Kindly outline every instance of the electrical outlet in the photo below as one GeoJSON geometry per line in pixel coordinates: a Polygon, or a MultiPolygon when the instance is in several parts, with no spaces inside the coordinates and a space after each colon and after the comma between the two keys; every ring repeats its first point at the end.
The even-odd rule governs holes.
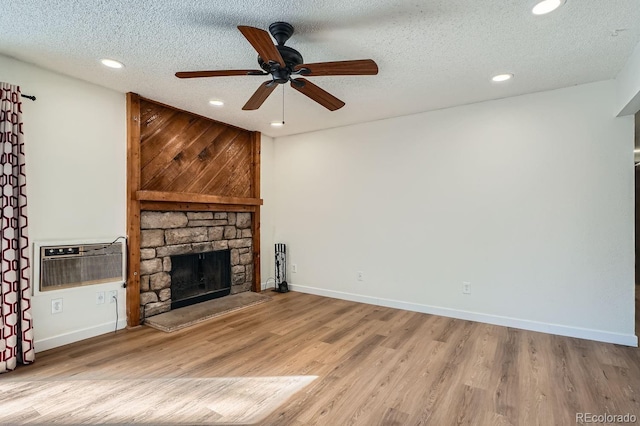
{"type": "Polygon", "coordinates": [[[52,299],[51,302],[51,313],[54,314],[62,313],[63,311],[63,301],[62,297],[57,299],[52,299]]]}
{"type": "Polygon", "coordinates": [[[362,271],[357,271],[357,280],[360,281],[364,281],[364,272],[362,271]]]}
{"type": "Polygon", "coordinates": [[[96,292],[96,304],[104,304],[105,302],[105,295],[104,291],[100,291],[102,292],[96,292]]]}
{"type": "Polygon", "coordinates": [[[463,282],[462,293],[465,294],[471,294],[471,283],[469,282],[463,282]]]}
{"type": "Polygon", "coordinates": [[[117,298],[117,290],[111,290],[110,292],[109,290],[108,297],[109,303],[115,303],[117,298]]]}
{"type": "Polygon", "coordinates": [[[297,273],[297,264],[293,263],[295,264],[292,264],[292,273],[297,273]]]}

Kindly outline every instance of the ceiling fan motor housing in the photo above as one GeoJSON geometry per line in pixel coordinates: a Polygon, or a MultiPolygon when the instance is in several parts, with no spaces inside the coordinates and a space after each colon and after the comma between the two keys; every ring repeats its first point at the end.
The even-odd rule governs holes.
{"type": "MultiPolygon", "coordinates": [[[[290,73],[294,71],[294,67],[303,63],[304,63],[302,55],[296,50],[292,48],[285,46],[281,45],[277,45],[276,47],[285,63],[286,67],[290,73]]],[[[273,64],[268,63],[263,60],[259,55],[258,57],[258,62],[261,68],[267,72],[271,73],[273,69],[273,64]]]]}
{"type": "Polygon", "coordinates": [[[268,27],[271,34],[277,42],[276,47],[282,58],[285,64],[284,68],[277,64],[266,62],[258,55],[258,62],[261,68],[266,72],[272,74],[273,78],[276,83],[283,84],[287,83],[296,66],[304,63],[302,55],[296,50],[284,45],[289,38],[293,35],[294,29],[291,24],[284,22],[275,22],[268,27]]]}

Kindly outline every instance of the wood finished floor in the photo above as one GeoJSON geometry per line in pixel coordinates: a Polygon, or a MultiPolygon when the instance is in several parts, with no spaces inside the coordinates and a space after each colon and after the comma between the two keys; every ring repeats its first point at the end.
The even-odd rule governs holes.
{"type": "Polygon", "coordinates": [[[316,375],[317,379],[284,403],[260,424],[271,425],[458,425],[576,425],[575,412],[640,415],[640,350],[633,348],[525,331],[297,293],[277,294],[271,293],[272,301],[170,334],[146,327],[120,331],[40,353],[32,366],[22,366],[0,378],[21,379],[57,379],[186,378],[316,375]]]}

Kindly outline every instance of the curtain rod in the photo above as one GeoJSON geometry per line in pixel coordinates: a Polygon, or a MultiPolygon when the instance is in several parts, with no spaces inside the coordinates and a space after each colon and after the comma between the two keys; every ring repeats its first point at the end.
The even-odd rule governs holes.
{"type": "Polygon", "coordinates": [[[31,95],[29,95],[21,94],[22,97],[27,98],[33,101],[36,101],[36,97],[31,95]]]}

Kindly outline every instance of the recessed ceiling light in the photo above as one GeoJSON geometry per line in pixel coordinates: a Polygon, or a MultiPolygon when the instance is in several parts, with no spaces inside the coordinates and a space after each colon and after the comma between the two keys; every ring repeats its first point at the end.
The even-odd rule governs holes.
{"type": "Polygon", "coordinates": [[[115,60],[109,59],[101,59],[101,63],[106,66],[110,68],[119,69],[124,67],[124,65],[120,62],[115,60]]]}
{"type": "Polygon", "coordinates": [[[563,4],[566,0],[543,0],[535,5],[532,10],[532,13],[536,15],[541,15],[549,13],[555,10],[563,4]]]}
{"type": "Polygon", "coordinates": [[[492,81],[497,82],[503,82],[513,78],[513,74],[509,73],[506,73],[502,74],[496,75],[492,77],[492,81]]]}
{"type": "Polygon", "coordinates": [[[284,124],[284,122],[280,121],[275,121],[270,123],[270,125],[273,127],[282,127],[284,124]]]}
{"type": "Polygon", "coordinates": [[[209,101],[209,104],[215,106],[223,106],[224,104],[225,103],[221,100],[215,99],[209,101]]]}

